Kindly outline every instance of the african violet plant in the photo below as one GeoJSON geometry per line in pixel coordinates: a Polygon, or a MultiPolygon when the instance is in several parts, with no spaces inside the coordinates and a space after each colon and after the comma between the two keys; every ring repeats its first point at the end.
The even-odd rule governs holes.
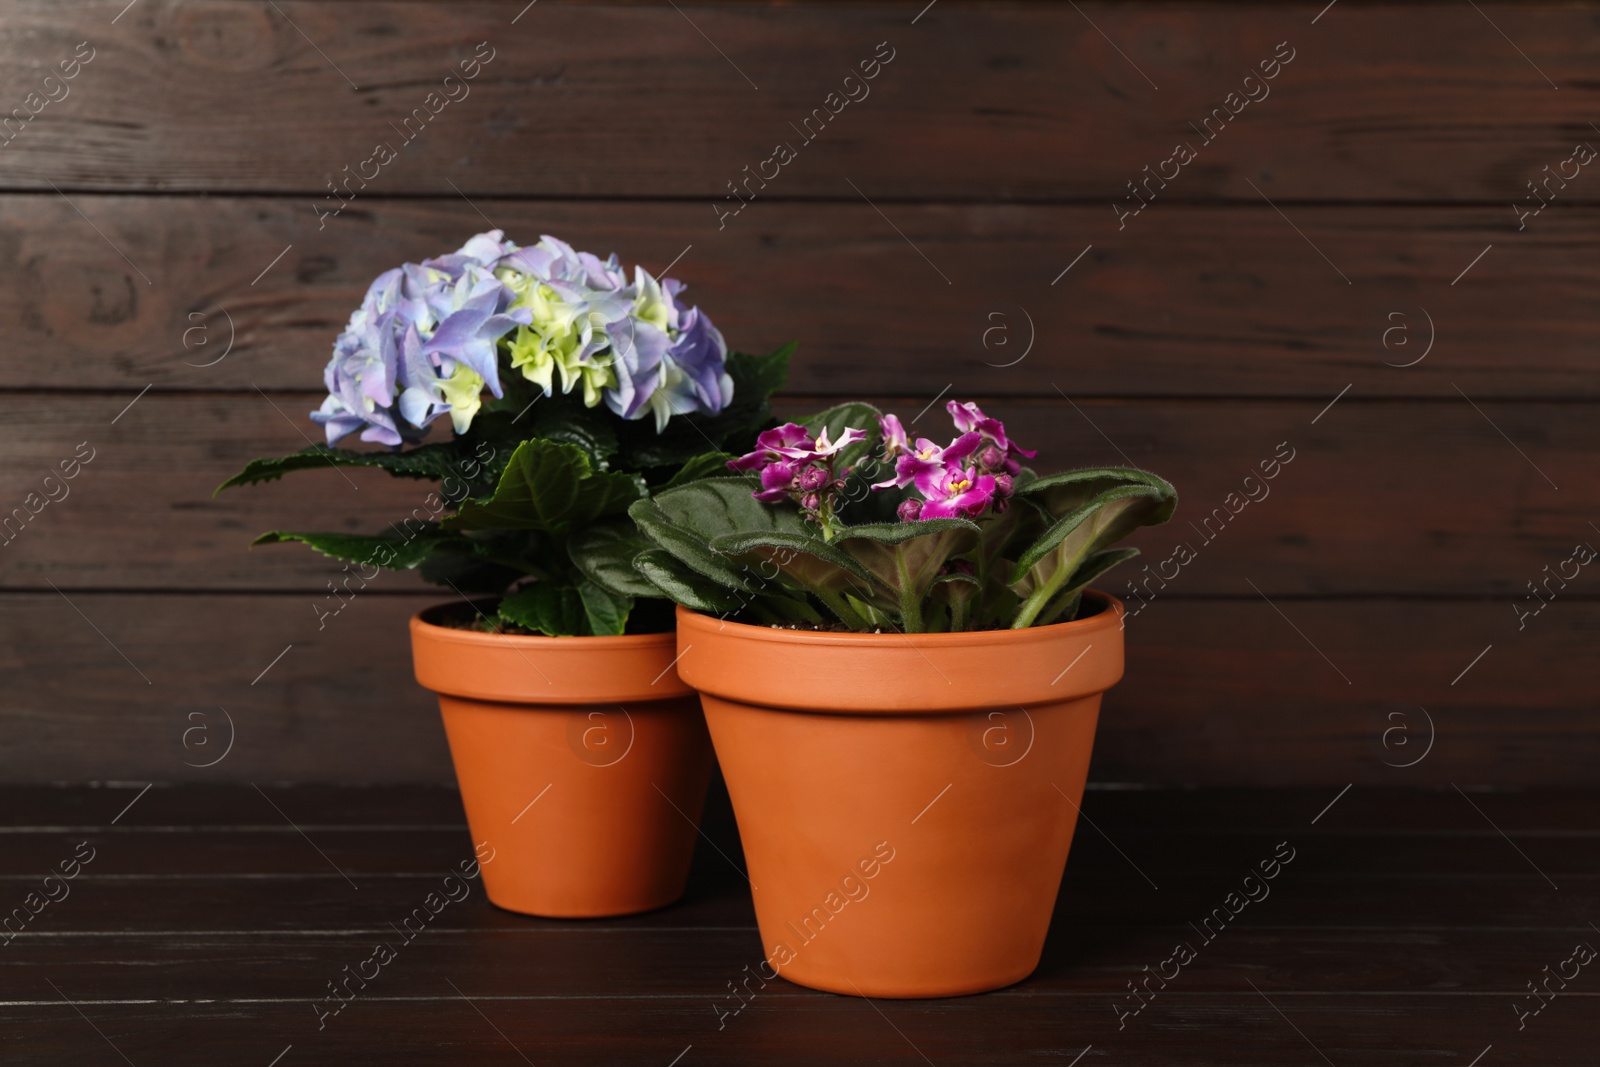
{"type": "Polygon", "coordinates": [[[728,352],[722,336],[701,309],[681,304],[682,283],[635,268],[631,282],[614,255],[603,261],[546,235],[536,246],[520,247],[495,230],[472,237],[458,252],[387,271],[376,280],[336,342],[324,376],[329,395],[311,418],[325,429],[326,442],[281,458],[255,461],[217,490],[324,467],[375,466],[394,476],[438,482],[411,513],[377,534],[273,531],[254,543],[297,541],[361,568],[418,569],[424,578],[466,594],[500,594],[497,621],[483,617],[485,628],[509,625],[545,635],[610,635],[671,627],[668,610],[634,612],[636,597],[662,594],[604,580],[629,564],[630,543],[614,535],[632,503],[721,467],[723,448],[742,446],[771,421],[768,397],[783,382],[791,345],[765,357],[728,352]],[[451,440],[422,443],[430,425],[446,414],[455,433],[451,440]],[[352,450],[333,446],[355,432],[382,450],[352,450]]]}
{"type": "Polygon", "coordinates": [[[760,434],[755,451],[727,462],[728,471],[664,489],[628,508],[639,530],[631,535],[635,544],[633,573],[609,572],[604,578],[613,588],[643,595],[654,589],[691,608],[770,623],[919,632],[1020,628],[1073,619],[1088,583],[1138,551],[1111,547],[1137,527],[1165,522],[1177,506],[1173,486],[1151,473],[1129,468],[1094,468],[1041,477],[1021,464],[1035,455],[1010,441],[1003,425],[970,403],[948,403],[958,436],[945,447],[923,437],[912,443],[898,418],[856,402],[760,434]]]}

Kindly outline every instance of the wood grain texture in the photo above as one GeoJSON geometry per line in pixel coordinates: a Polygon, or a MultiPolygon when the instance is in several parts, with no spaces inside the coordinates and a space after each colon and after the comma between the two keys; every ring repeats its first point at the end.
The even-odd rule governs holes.
{"type": "Polygon", "coordinates": [[[1054,383],[1074,395],[1330,397],[1349,383],[1355,396],[1600,398],[1594,355],[1600,331],[1587,302],[1598,278],[1590,251],[1600,237],[1600,213],[1553,210],[1519,235],[1498,208],[1296,206],[1290,223],[1264,203],[1229,207],[1158,203],[1121,233],[1095,206],[889,204],[883,216],[866,203],[758,203],[720,233],[709,213],[684,203],[494,200],[472,205],[460,198],[360,202],[321,231],[305,200],[74,195],[72,204],[50,194],[0,196],[0,259],[14,280],[0,295],[0,320],[12,324],[16,358],[8,387],[313,390],[336,337],[373,277],[396,264],[443,253],[492,223],[527,243],[548,232],[659,271],[669,264],[735,347],[757,352],[800,341],[789,387],[795,392],[844,396],[952,384],[955,393],[977,396],[1055,396],[1054,383]]]}
{"type": "MultiPolygon", "coordinates": [[[[1307,790],[1090,790],[1080,825],[1039,969],[1021,984],[977,997],[871,1004],[773,981],[729,991],[761,953],[746,884],[727,858],[740,856],[732,822],[711,818],[682,903],[650,914],[570,923],[515,915],[488,906],[476,884],[408,943],[387,925],[416,906],[443,875],[413,869],[418,859],[448,862],[470,853],[463,826],[396,826],[394,817],[450,819],[456,805],[444,790],[269,789],[310,838],[345,862],[366,856],[361,888],[311,873],[323,859],[288,825],[251,824],[268,804],[248,786],[157,788],[109,826],[134,789],[5,789],[0,833],[49,855],[89,836],[99,852],[70,890],[7,943],[0,985],[0,1043],[19,1062],[115,1062],[112,1047],[134,1063],[165,1062],[199,1048],[208,1062],[460,1063],[466,1055],[489,1062],[784,1064],[953,1063],[999,1066],[1045,1060],[1215,1066],[1315,1063],[1318,1050],[1338,1064],[1468,1063],[1492,1045],[1499,1063],[1584,1064],[1591,1046],[1593,992],[1574,980],[1519,1032],[1512,1009],[1526,980],[1594,938],[1586,920],[1595,908],[1593,790],[1478,793],[1471,804],[1456,790],[1356,789],[1319,816],[1328,796],[1307,790]],[[1208,942],[1193,930],[1280,841],[1295,850],[1266,893],[1208,942]],[[312,1004],[380,942],[399,946],[395,959],[323,1026],[312,1004]],[[1115,1008],[1181,942],[1196,956],[1135,1015],[1115,1008]],[[1489,809],[1562,886],[1551,890],[1471,805],[1489,809]],[[72,834],[22,821],[51,811],[89,822],[72,834]],[[1160,883],[1154,890],[1131,868],[1130,858],[1160,883]]],[[[34,855],[0,851],[0,892],[19,899],[38,877],[34,855]]]]}
{"type": "MultiPolygon", "coordinates": [[[[1295,783],[1574,785],[1591,783],[1600,748],[1593,724],[1592,648],[1600,625],[1600,606],[1591,601],[1556,602],[1520,635],[1502,603],[1306,600],[1264,601],[1255,595],[1240,600],[1156,600],[1128,624],[1128,674],[1105,700],[1096,747],[1095,779],[1168,783],[1295,783]]],[[[109,780],[447,782],[452,771],[434,703],[412,680],[404,619],[439,597],[359,597],[319,633],[307,596],[72,594],[71,604],[53,592],[0,597],[0,628],[14,635],[0,652],[0,684],[7,694],[8,744],[0,753],[0,779],[11,781],[109,780]],[[237,739],[231,753],[210,769],[226,741],[230,720],[237,739]]]]}
{"type": "Polygon", "coordinates": [[[370,157],[377,142],[390,140],[401,154],[372,180],[372,193],[450,193],[448,178],[468,194],[692,196],[706,217],[731,181],[790,141],[799,155],[771,182],[771,195],[856,199],[846,176],[872,198],[1088,199],[1108,206],[1184,140],[1199,150],[1167,195],[1259,201],[1248,180],[1276,199],[1514,201],[1527,181],[1592,134],[1588,42],[1596,27],[1591,9],[1553,5],[1345,6],[1309,25],[1319,6],[1085,4],[1081,14],[1053,6],[941,5],[911,25],[923,3],[681,6],[542,4],[516,21],[519,0],[449,5],[379,2],[251,4],[228,0],[145,0],[111,27],[118,2],[70,7],[33,0],[8,6],[4,26],[7,96],[18,101],[85,38],[98,50],[64,97],[25,127],[6,154],[11,186],[324,193],[327,177],[370,157]],[[396,128],[481,41],[495,52],[462,99],[441,109],[408,145],[396,128]],[[861,102],[848,105],[807,145],[796,129],[882,41],[895,51],[861,102]],[[1192,130],[1279,47],[1295,59],[1208,145],[1192,130]]]}
{"type": "MultiPolygon", "coordinates": [[[[1287,595],[1468,596],[1497,599],[1493,610],[1514,624],[1513,600],[1539,607],[1526,585],[1554,573],[1579,542],[1600,544],[1600,531],[1589,525],[1600,506],[1590,468],[1600,434],[1586,404],[1489,401],[1371,402],[1346,396],[1319,418],[1332,395],[1304,401],[1046,400],[984,403],[1055,469],[1133,462],[1163,474],[1181,489],[1174,522],[1138,532],[1129,543],[1141,548],[1164,596],[1228,595],[1287,595]],[[1182,545],[1196,556],[1181,568],[1172,559],[1182,545]]],[[[210,493],[252,457],[298,451],[317,430],[304,416],[319,400],[314,394],[165,395],[151,392],[118,417],[131,395],[0,395],[0,447],[10,462],[0,472],[0,517],[13,521],[0,535],[0,586],[37,589],[295,590],[332,600],[326,583],[343,577],[342,565],[297,545],[247,547],[267,529],[325,529],[376,532],[424,507],[431,483],[390,478],[378,471],[306,471],[274,484],[210,493]],[[42,503],[46,477],[85,446],[94,453],[59,501],[42,503]]],[[[1556,578],[1540,596],[1595,597],[1600,583],[1588,567],[1562,589],[1556,578]]],[[[875,398],[910,421],[946,384],[934,381],[923,395],[875,398]]],[[[951,432],[947,414],[935,405],[918,420],[917,431],[940,439],[951,432]]],[[[426,588],[411,574],[385,573],[369,588],[389,592],[426,588]]],[[[798,417],[832,402],[818,397],[781,400],[779,414],[798,417]]],[[[1139,568],[1119,570],[1109,587],[1122,593],[1139,568]]]]}

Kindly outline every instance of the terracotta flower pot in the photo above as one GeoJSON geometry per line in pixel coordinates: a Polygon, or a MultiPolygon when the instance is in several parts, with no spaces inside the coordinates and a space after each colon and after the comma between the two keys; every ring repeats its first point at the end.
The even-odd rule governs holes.
{"type": "Polygon", "coordinates": [[[823,990],[874,997],[934,997],[982,992],[1020,981],[1038,965],[1078,814],[1102,694],[1123,672],[1122,603],[1089,591],[1084,598],[1101,609],[1090,618],[1040,628],[953,634],[847,634],[789,630],[732,623],[678,609],[679,673],[702,694],[707,722],[735,809],[767,963],[789,981],[823,990]]]}
{"type": "Polygon", "coordinates": [[[489,900],[507,910],[549,917],[596,917],[632,913],[666,906],[683,894],[713,758],[698,702],[673,669],[675,645],[673,634],[557,638],[490,634],[435,625],[436,607],[411,619],[415,675],[422,685],[437,692],[459,785],[489,900]]]}

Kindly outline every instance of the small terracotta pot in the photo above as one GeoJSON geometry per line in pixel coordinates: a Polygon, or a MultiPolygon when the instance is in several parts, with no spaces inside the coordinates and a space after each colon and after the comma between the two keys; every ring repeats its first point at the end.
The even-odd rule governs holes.
{"type": "Polygon", "coordinates": [[[983,992],[1018,982],[1038,965],[1078,815],[1102,693],[1120,679],[1123,667],[1122,604],[1091,590],[1084,601],[1101,609],[1091,617],[1041,628],[950,634],[842,634],[742,625],[678,609],[679,671],[701,693],[707,721],[737,817],[768,965],[792,982],[833,992],[878,997],[935,997],[983,992]]]}
{"type": "Polygon", "coordinates": [[[532,915],[563,918],[612,916],[654,909],[674,902],[684,892],[713,756],[698,702],[673,669],[675,645],[673,634],[559,638],[492,634],[435,625],[435,607],[410,620],[417,681],[438,695],[458,780],[488,899],[502,908],[532,915]]]}

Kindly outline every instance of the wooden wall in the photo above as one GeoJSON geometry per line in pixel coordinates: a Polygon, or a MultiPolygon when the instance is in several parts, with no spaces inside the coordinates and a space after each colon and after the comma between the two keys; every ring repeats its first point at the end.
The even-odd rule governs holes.
{"type": "Polygon", "coordinates": [[[0,109],[43,107],[0,148],[1,511],[22,505],[64,459],[93,457],[0,551],[0,780],[447,780],[449,759],[430,699],[411,682],[404,619],[435,596],[410,576],[385,575],[319,631],[316,615],[338,566],[294,547],[245,550],[254,533],[273,526],[372,527],[421,498],[418,485],[335,471],[212,500],[209,491],[248,458],[302,447],[330,342],[374,274],[448,248],[491,223],[528,242],[545,232],[682,277],[734,344],[752,350],[800,340],[786,412],[865,394],[910,416],[942,396],[981,400],[1054,468],[1131,460],[1172,478],[1183,498],[1175,524],[1137,537],[1153,564],[1186,540],[1198,553],[1129,623],[1129,678],[1106,700],[1095,776],[1157,783],[1592,783],[1600,754],[1595,687],[1600,572],[1586,567],[1520,628],[1516,605],[1581,542],[1598,543],[1600,175],[1569,161],[1577,143],[1600,146],[1593,63],[1600,8],[1571,4],[939,3],[694,4],[181,0],[73,4],[16,0],[0,11],[0,109]],[[470,85],[403,145],[398,126],[464,59],[490,56],[470,85]],[[812,143],[794,128],[873,55],[892,57],[812,143]],[[1266,458],[1295,457],[1210,541],[1196,529],[1266,458]],[[326,182],[382,142],[402,148],[336,217],[326,182]],[[796,154],[736,216],[726,188],[781,143],[796,154]],[[1182,141],[1196,152],[1136,216],[1127,183],[1168,160],[1182,141]],[[1246,89],[1258,96],[1206,141],[1190,127],[1246,89]],[[1536,217],[1526,183],[1561,170],[1536,217]],[[90,57],[69,81],[44,79],[75,54],[90,57]],[[1266,90],[1246,75],[1278,57],[1266,90]]]}

